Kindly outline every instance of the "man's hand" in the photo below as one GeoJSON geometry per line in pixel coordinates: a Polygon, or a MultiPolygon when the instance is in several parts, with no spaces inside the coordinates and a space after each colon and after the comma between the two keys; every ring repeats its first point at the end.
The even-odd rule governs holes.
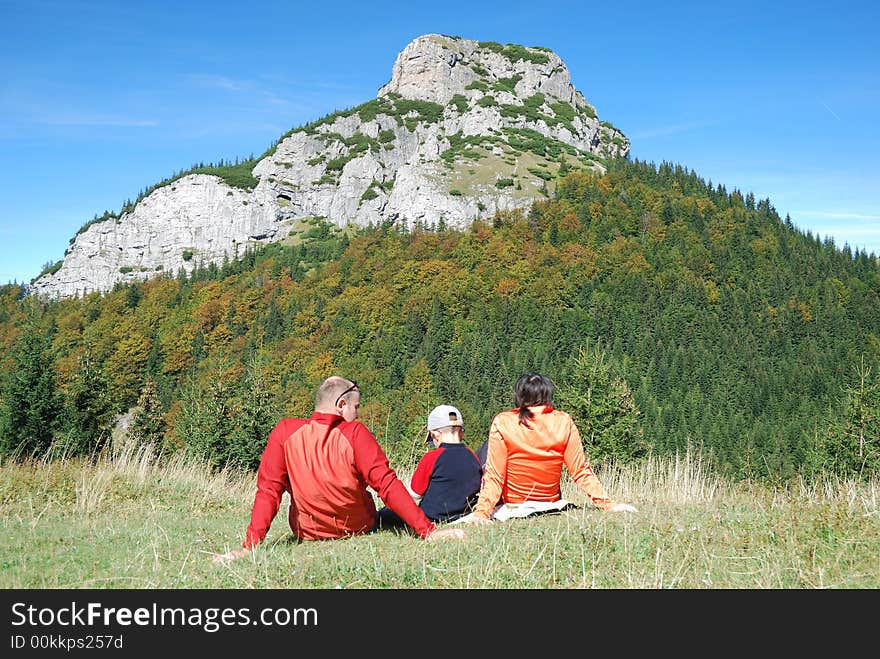
{"type": "Polygon", "coordinates": [[[465,534],[464,530],[457,528],[444,528],[442,529],[436,528],[424,538],[427,541],[433,541],[448,538],[462,539],[465,538],[465,534]]]}
{"type": "Polygon", "coordinates": [[[608,509],[608,512],[638,512],[636,508],[630,504],[622,503],[618,503],[608,509]]]}
{"type": "Polygon", "coordinates": [[[212,554],[212,563],[228,563],[236,559],[250,554],[251,552],[245,549],[237,549],[239,550],[234,550],[224,553],[218,553],[212,554]]]}

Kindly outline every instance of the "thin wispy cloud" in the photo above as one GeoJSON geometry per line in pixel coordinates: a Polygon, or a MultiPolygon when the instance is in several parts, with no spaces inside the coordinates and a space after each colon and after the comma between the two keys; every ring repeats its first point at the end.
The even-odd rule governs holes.
{"type": "Polygon", "coordinates": [[[697,122],[691,122],[669,125],[641,131],[630,134],[630,139],[647,139],[681,134],[695,131],[707,127],[721,123],[717,121],[701,121],[697,122]]]}
{"type": "Polygon", "coordinates": [[[272,105],[285,106],[290,104],[290,101],[283,98],[274,94],[266,93],[264,100],[268,103],[272,105]]]}
{"type": "Polygon", "coordinates": [[[259,80],[277,87],[277,86],[307,90],[331,90],[347,92],[356,92],[365,87],[370,87],[368,83],[356,84],[346,83],[335,80],[328,80],[325,76],[317,74],[293,75],[272,72],[270,73],[261,73],[257,76],[259,80]]]}
{"type": "MultiPolygon", "coordinates": [[[[181,76],[184,85],[201,90],[211,90],[232,95],[256,112],[264,112],[290,118],[290,125],[312,120],[336,110],[352,107],[373,97],[372,93],[356,99],[338,97],[337,90],[349,90],[346,86],[325,85],[317,81],[296,80],[280,75],[261,74],[254,79],[238,78],[215,74],[190,73],[181,76]]],[[[204,134],[208,134],[207,126],[202,126],[205,130],[204,134]]]]}
{"type": "Polygon", "coordinates": [[[52,126],[77,127],[119,127],[130,128],[153,127],[159,126],[159,120],[119,116],[91,115],[71,116],[62,115],[37,118],[36,123],[52,126]]]}
{"type": "Polygon", "coordinates": [[[815,235],[834,239],[837,244],[847,243],[853,247],[857,246],[875,253],[880,253],[880,214],[834,211],[792,210],[789,214],[798,226],[809,229],[815,235]]]}
{"type": "Polygon", "coordinates": [[[820,101],[821,105],[833,116],[839,121],[840,121],[840,117],[825,103],[820,101]]]}
{"type": "Polygon", "coordinates": [[[200,87],[218,89],[234,92],[251,91],[255,85],[252,82],[236,80],[225,76],[208,74],[188,74],[185,79],[200,87]]]}
{"type": "Polygon", "coordinates": [[[808,215],[812,217],[816,217],[828,219],[854,220],[867,221],[876,221],[880,222],[880,215],[846,212],[824,211],[802,210],[792,210],[791,213],[796,213],[802,215],[808,215]]]}
{"type": "Polygon", "coordinates": [[[339,84],[328,81],[317,81],[313,86],[320,89],[347,92],[354,92],[356,91],[361,87],[348,84],[339,84]]]}
{"type": "Polygon", "coordinates": [[[155,111],[141,106],[128,108],[118,104],[111,108],[94,102],[93,98],[88,98],[89,90],[72,85],[60,84],[51,84],[42,86],[5,88],[0,96],[0,109],[4,113],[5,124],[0,130],[11,125],[16,127],[20,134],[22,126],[147,128],[159,126],[161,121],[154,117],[155,111]]]}
{"type": "Polygon", "coordinates": [[[225,76],[212,74],[190,74],[185,76],[186,82],[202,89],[211,89],[223,91],[238,95],[246,96],[272,106],[289,106],[292,102],[277,93],[275,89],[269,89],[260,81],[233,78],[225,76]]]}

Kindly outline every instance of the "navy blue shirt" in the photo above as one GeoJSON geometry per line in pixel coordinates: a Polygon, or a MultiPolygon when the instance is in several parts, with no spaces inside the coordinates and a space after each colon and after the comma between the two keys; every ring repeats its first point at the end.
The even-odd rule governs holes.
{"type": "Polygon", "coordinates": [[[426,453],[420,461],[412,477],[411,485],[413,492],[422,496],[420,506],[427,517],[433,521],[450,521],[470,512],[478,497],[482,478],[482,465],[476,454],[466,445],[459,443],[442,443],[439,447],[426,453]]]}

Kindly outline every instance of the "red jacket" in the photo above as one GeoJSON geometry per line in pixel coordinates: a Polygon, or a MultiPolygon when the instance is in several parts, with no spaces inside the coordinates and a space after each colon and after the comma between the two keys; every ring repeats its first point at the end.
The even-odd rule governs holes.
{"type": "Polygon", "coordinates": [[[390,467],[386,456],[375,438],[365,425],[357,421],[346,422],[338,415],[315,412],[309,419],[286,418],[280,421],[270,433],[257,474],[257,490],[243,548],[251,549],[262,541],[278,511],[283,493],[287,491],[291,499],[287,520],[294,535],[303,540],[340,538],[369,532],[375,524],[376,506],[366,486],[373,489],[387,506],[393,510],[424,539],[435,527],[414,502],[403,484],[390,467]]]}

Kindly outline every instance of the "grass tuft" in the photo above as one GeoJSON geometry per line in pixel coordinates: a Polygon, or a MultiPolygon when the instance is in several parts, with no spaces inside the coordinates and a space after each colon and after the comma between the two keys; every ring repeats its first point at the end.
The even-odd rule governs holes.
{"type": "Polygon", "coordinates": [[[612,498],[638,506],[638,514],[607,514],[590,505],[565,473],[562,494],[581,507],[563,513],[478,527],[466,526],[466,540],[445,542],[442,551],[407,532],[384,532],[324,543],[297,542],[286,524],[287,495],[264,543],[248,558],[221,567],[210,562],[210,553],[238,547],[249,519],[255,485],[254,473],[229,469],[215,470],[197,458],[183,454],[165,455],[152,445],[122,440],[92,459],[63,457],[6,460],[0,482],[0,588],[593,588],[876,588],[880,585],[878,483],[838,479],[797,482],[784,490],[747,482],[731,483],[710,472],[708,465],[690,452],[664,458],[652,457],[631,465],[596,465],[596,471],[612,498]]]}

